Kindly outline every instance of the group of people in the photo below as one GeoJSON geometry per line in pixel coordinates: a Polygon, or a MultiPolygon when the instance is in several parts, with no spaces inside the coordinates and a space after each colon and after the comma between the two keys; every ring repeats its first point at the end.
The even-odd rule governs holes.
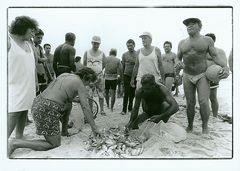
{"type": "Polygon", "coordinates": [[[92,48],[84,53],[83,60],[81,64],[81,56],[76,56],[76,51],[74,47],[76,37],[74,33],[66,33],[65,38],[65,42],[56,48],[53,55],[50,53],[51,49],[51,44],[45,44],[42,49],[41,43],[44,35],[42,30],[38,28],[38,22],[27,16],[18,16],[12,23],[9,30],[8,53],[8,71],[9,75],[8,84],[9,89],[8,94],[8,139],[16,127],[16,139],[9,139],[9,155],[17,148],[29,148],[42,151],[51,149],[61,145],[61,136],[67,136],[69,116],[71,112],[73,99],[78,95],[83,113],[93,132],[97,136],[101,136],[101,132],[95,123],[92,112],[91,107],[87,99],[96,93],[99,98],[100,114],[106,116],[104,109],[104,99],[105,97],[107,107],[113,111],[116,97],[116,88],[122,80],[124,89],[123,102],[121,114],[126,116],[127,112],[132,112],[129,121],[126,125],[126,131],[133,129],[138,129],[139,124],[147,120],[158,123],[162,120],[165,124],[172,115],[176,113],[179,109],[178,103],[172,94],[172,88],[176,89],[175,95],[178,95],[178,86],[183,81],[184,92],[186,99],[188,125],[186,129],[189,132],[193,131],[193,124],[195,112],[196,98],[196,92],[197,90],[202,122],[202,132],[206,134],[209,132],[208,127],[208,121],[210,113],[209,100],[210,97],[213,114],[216,118],[218,112],[217,93],[218,82],[209,82],[205,74],[208,66],[215,64],[220,65],[222,69],[218,76],[221,79],[227,78],[229,74],[229,69],[227,66],[227,59],[224,51],[218,48],[214,47],[215,38],[214,34],[201,35],[200,32],[202,25],[201,20],[197,18],[188,18],[182,22],[186,26],[189,37],[179,42],[177,55],[172,52],[172,43],[169,41],[164,42],[163,46],[165,51],[163,55],[158,47],[152,45],[152,35],[148,32],[144,32],[139,36],[142,40],[143,47],[136,51],[134,40],[130,39],[126,42],[127,51],[122,56],[122,61],[117,56],[117,50],[112,48],[107,56],[99,49],[102,39],[98,36],[93,36],[91,42],[92,48]],[[29,108],[31,112],[36,128],[36,134],[44,136],[45,140],[26,140],[22,139],[29,108]],[[143,112],[139,115],[139,110],[141,103],[143,112]],[[60,131],[60,122],[62,122],[62,128],[60,131]],[[183,75],[179,74],[182,69],[183,75]]]}

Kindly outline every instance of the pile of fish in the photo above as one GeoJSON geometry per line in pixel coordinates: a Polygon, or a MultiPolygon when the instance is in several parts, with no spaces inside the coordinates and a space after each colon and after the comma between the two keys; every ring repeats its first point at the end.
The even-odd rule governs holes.
{"type": "Polygon", "coordinates": [[[93,151],[99,155],[103,157],[112,157],[125,158],[128,156],[137,156],[143,153],[144,149],[142,145],[142,143],[146,141],[147,140],[145,137],[141,136],[140,137],[127,135],[125,132],[118,127],[114,128],[115,127],[111,127],[107,130],[104,130],[102,136],[100,137],[95,137],[92,135],[90,135],[88,140],[84,142],[85,144],[85,150],[89,151],[93,151]]]}

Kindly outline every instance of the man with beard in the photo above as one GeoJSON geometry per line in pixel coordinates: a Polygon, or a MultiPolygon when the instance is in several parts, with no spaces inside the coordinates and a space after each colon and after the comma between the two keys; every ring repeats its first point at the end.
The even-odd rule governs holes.
{"type": "Polygon", "coordinates": [[[154,75],[150,74],[145,74],[141,79],[141,81],[142,87],[140,88],[136,91],[134,108],[132,109],[130,120],[126,127],[127,130],[134,129],[138,129],[138,125],[148,119],[153,122],[157,123],[161,121],[162,120],[166,123],[172,115],[176,113],[179,109],[178,105],[176,101],[170,92],[164,85],[156,83],[154,75]],[[143,113],[138,116],[139,109],[141,101],[142,101],[142,105],[143,113]]]}

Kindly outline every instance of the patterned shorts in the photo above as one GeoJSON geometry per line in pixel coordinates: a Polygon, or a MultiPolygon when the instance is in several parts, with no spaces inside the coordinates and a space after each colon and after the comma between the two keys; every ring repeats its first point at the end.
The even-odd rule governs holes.
{"type": "Polygon", "coordinates": [[[32,107],[32,111],[33,119],[35,123],[36,127],[36,134],[41,135],[53,136],[61,134],[60,133],[60,124],[59,122],[61,118],[63,115],[64,109],[64,105],[55,102],[44,98],[40,95],[38,95],[34,100],[32,107]]]}

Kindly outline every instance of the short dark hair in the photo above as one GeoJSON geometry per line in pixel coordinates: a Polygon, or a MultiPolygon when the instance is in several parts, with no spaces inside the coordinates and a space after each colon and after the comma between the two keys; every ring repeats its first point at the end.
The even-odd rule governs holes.
{"type": "Polygon", "coordinates": [[[204,35],[212,38],[214,42],[216,41],[216,37],[215,34],[211,33],[206,33],[208,34],[204,35]]]}
{"type": "Polygon", "coordinates": [[[46,44],[45,43],[43,47],[45,48],[46,46],[50,46],[51,48],[51,45],[47,43],[46,44]]]}
{"type": "Polygon", "coordinates": [[[154,84],[155,82],[155,77],[151,74],[144,74],[141,79],[141,84],[154,84]]]}
{"type": "Polygon", "coordinates": [[[93,82],[97,80],[97,76],[96,72],[92,69],[88,67],[85,66],[83,67],[74,73],[77,75],[82,79],[84,79],[84,80],[93,82]]]}
{"type": "Polygon", "coordinates": [[[166,45],[164,44],[169,44],[172,49],[172,43],[169,41],[165,41],[163,45],[164,46],[166,45]]]}
{"type": "Polygon", "coordinates": [[[74,33],[68,32],[70,33],[66,33],[65,37],[65,41],[70,42],[74,41],[75,39],[76,38],[74,33]]]}
{"type": "Polygon", "coordinates": [[[36,35],[34,36],[40,35],[44,35],[44,32],[39,28],[37,28],[34,33],[36,35]]]}
{"type": "Polygon", "coordinates": [[[109,53],[109,55],[113,55],[116,56],[117,54],[117,50],[112,48],[109,53]]]}
{"type": "Polygon", "coordinates": [[[135,47],[135,43],[134,40],[130,39],[125,43],[127,44],[132,43],[135,47]]]}
{"type": "Polygon", "coordinates": [[[79,62],[81,59],[81,57],[80,56],[76,56],[75,58],[75,62],[79,62]]]}
{"type": "Polygon", "coordinates": [[[11,22],[13,23],[11,23],[9,32],[12,34],[21,35],[25,35],[27,30],[27,29],[31,28],[29,29],[37,29],[38,25],[38,22],[34,19],[27,16],[19,16],[17,17],[16,17],[14,21],[11,22]]]}

